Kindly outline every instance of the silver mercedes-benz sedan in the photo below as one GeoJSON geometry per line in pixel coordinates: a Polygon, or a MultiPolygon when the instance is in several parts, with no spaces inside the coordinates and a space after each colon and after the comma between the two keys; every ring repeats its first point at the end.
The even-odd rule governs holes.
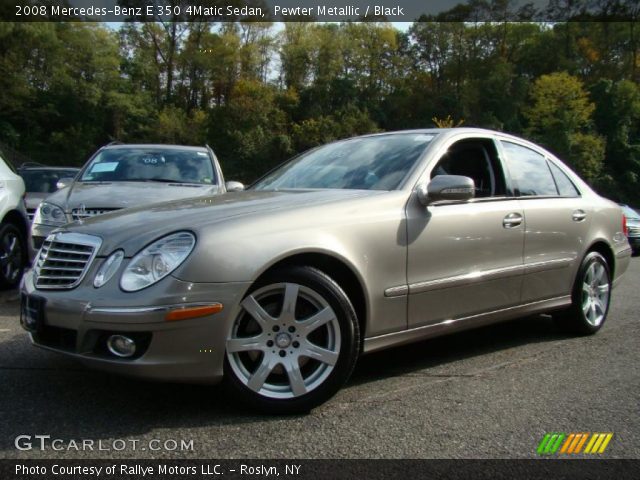
{"type": "Polygon", "coordinates": [[[267,174],[246,191],[219,196],[169,202],[107,214],[59,228],[46,239],[33,268],[22,282],[22,321],[35,345],[69,355],[93,367],[146,378],[214,383],[223,380],[237,398],[268,412],[304,412],[328,399],[347,381],[359,355],[439,335],[540,312],[551,312],[561,326],[578,334],[593,334],[603,326],[611,301],[611,290],[627,268],[631,255],[619,206],[597,195],[574,173],[550,153],[532,143],[501,133],[478,129],[457,128],[382,133],[335,142],[304,153],[267,174]]]}

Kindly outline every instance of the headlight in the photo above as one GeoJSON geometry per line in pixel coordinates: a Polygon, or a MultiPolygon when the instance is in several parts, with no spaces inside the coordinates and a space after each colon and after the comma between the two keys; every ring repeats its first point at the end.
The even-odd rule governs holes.
{"type": "Polygon", "coordinates": [[[159,239],[137,254],[131,261],[123,273],[119,284],[123,290],[129,292],[137,291],[147,287],[157,282],[171,273],[184,261],[194,248],[195,242],[195,236],[188,232],[178,232],[159,239]]]}
{"type": "Polygon", "coordinates": [[[39,224],[52,225],[57,226],[66,224],[67,222],[66,216],[62,208],[52,203],[42,202],[37,209],[34,219],[34,223],[39,224]]]}
{"type": "Polygon", "coordinates": [[[121,264],[124,257],[124,253],[122,250],[118,250],[106,259],[98,271],[94,279],[94,287],[98,288],[107,283],[111,278],[117,271],[121,264]]]}

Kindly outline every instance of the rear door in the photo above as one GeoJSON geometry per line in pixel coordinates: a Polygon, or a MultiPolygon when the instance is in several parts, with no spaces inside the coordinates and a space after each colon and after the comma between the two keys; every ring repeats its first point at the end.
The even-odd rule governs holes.
{"type": "Polygon", "coordinates": [[[585,239],[591,220],[589,207],[574,184],[555,161],[545,156],[543,151],[535,150],[529,146],[514,141],[500,140],[506,162],[515,190],[521,201],[524,210],[525,226],[524,263],[525,268],[522,289],[522,304],[570,294],[575,270],[574,265],[584,248],[585,239]]]}

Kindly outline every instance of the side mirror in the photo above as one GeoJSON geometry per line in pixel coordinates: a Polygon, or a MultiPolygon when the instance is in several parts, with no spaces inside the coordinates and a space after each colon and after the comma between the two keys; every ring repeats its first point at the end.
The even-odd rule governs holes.
{"type": "Polygon", "coordinates": [[[237,192],[242,191],[246,188],[245,187],[241,182],[233,181],[229,181],[225,183],[226,191],[229,192],[237,192]]]}
{"type": "Polygon", "coordinates": [[[63,177],[58,180],[56,184],[56,188],[59,190],[63,188],[67,187],[73,183],[74,179],[73,177],[63,177]]]}
{"type": "Polygon", "coordinates": [[[465,176],[451,175],[438,175],[432,179],[429,183],[420,185],[417,189],[417,194],[419,202],[425,206],[440,201],[465,201],[474,198],[475,192],[475,186],[474,181],[470,178],[465,176]]]}

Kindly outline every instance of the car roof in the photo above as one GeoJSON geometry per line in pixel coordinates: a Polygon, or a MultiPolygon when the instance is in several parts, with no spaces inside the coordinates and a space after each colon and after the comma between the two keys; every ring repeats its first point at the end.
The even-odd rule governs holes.
{"type": "Polygon", "coordinates": [[[206,147],[202,146],[188,146],[168,144],[113,144],[102,147],[104,149],[116,149],[139,148],[159,148],[177,150],[189,150],[196,151],[205,152],[207,151],[206,147]]]}

